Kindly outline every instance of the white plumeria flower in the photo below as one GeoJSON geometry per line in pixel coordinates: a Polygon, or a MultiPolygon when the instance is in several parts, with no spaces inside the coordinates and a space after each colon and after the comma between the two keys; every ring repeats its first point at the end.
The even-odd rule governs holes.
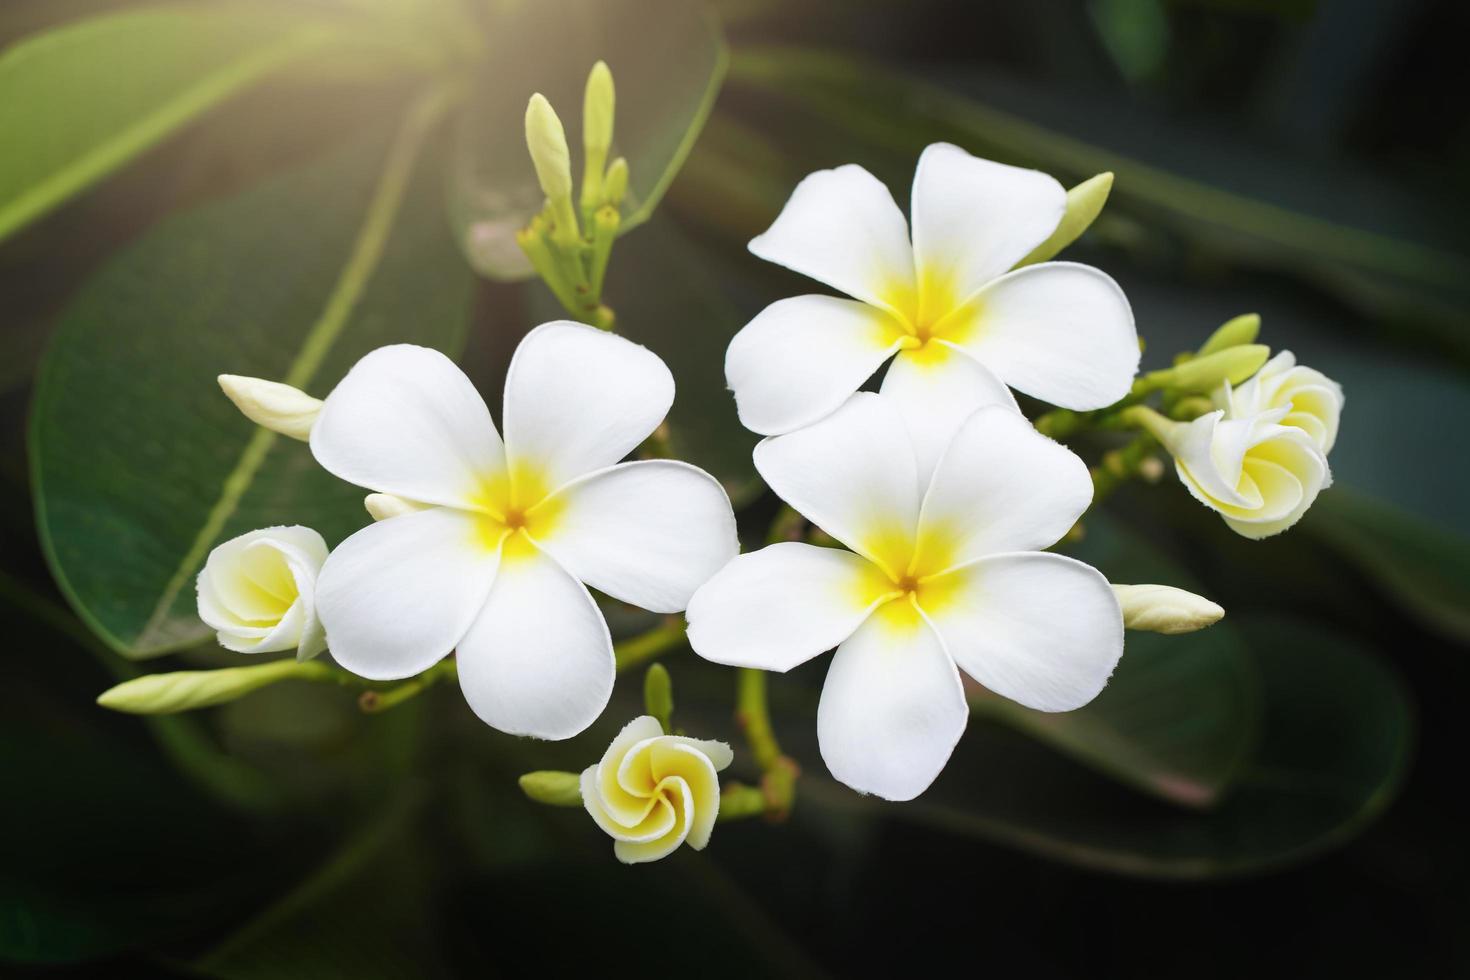
{"type": "Polygon", "coordinates": [[[897,800],[913,799],[937,777],[966,725],[968,710],[956,665],[993,691],[1041,711],[1063,711],[1082,706],[1101,691],[1122,652],[1123,628],[1120,607],[1105,577],[1078,560],[1038,551],[1060,539],[1089,505],[1093,487],[1086,467],[1071,451],[1041,435],[1020,415],[1000,407],[981,408],[961,425],[922,492],[912,440],[898,411],[887,397],[860,392],[829,417],[795,433],[766,439],[755,450],[756,467],[777,495],[855,553],[800,543],[779,543],[735,559],[695,593],[687,612],[690,643],[699,654],[718,663],[784,672],[835,646],[817,713],[821,756],[836,778],[862,792],[897,800]]]}
{"type": "Polygon", "coordinates": [[[281,526],[252,531],[214,547],[197,579],[198,614],[216,633],[219,644],[227,649],[242,653],[265,653],[296,649],[298,660],[306,660],[324,650],[326,643],[315,605],[318,575],[328,556],[328,547],[319,532],[303,526],[281,526]]]}
{"type": "Polygon", "coordinates": [[[1330,452],[1336,440],[1344,397],[1341,386],[1317,370],[1297,364],[1291,351],[1281,351],[1248,380],[1233,389],[1227,383],[1215,394],[1216,407],[1226,410],[1226,418],[1239,419],[1254,417],[1273,409],[1288,408],[1280,424],[1303,429],[1324,455],[1330,452]]]}
{"type": "Polygon", "coordinates": [[[317,603],[335,658],[347,669],[374,680],[414,676],[457,648],[459,682],[472,709],[488,724],[505,732],[554,739],[575,736],[600,714],[613,687],[614,657],[605,619],[583,583],[623,601],[663,614],[682,610],[696,587],[738,552],[733,514],[725,492],[709,474],[685,463],[663,460],[618,463],[656,428],[672,404],[675,382],[655,354],[625,339],[568,320],[531,330],[513,356],[505,384],[503,442],[481,397],[458,367],[437,351],[406,345],[381,348],[363,357],[328,397],[310,435],[312,452],[325,468],[351,483],[419,505],[388,508],[394,515],[358,531],[335,550],[321,573],[317,603]]]}
{"type": "Polygon", "coordinates": [[[597,765],[586,768],[579,779],[584,807],[602,829],[613,838],[616,858],[628,864],[651,862],[667,856],[685,842],[698,851],[707,845],[719,812],[720,788],[717,773],[729,765],[734,757],[727,743],[665,735],[657,719],[646,715],[635,719],[621,730],[597,765]]]}
{"type": "Polygon", "coordinates": [[[1066,191],[1045,173],[990,162],[943,143],[931,145],[921,154],[912,189],[912,243],[904,216],[883,184],[858,165],[813,172],[800,183],[771,228],[748,244],[754,254],[827,284],[854,299],[806,294],[771,304],[733,338],[726,356],[726,373],[743,424],[762,435],[788,433],[828,415],[891,357],[881,392],[896,399],[914,433],[922,475],[929,471],[956,427],[979,406],[1016,404],[1006,385],[1058,406],[1085,411],[1109,405],[1128,392],[1140,359],[1131,308],[1112,278],[1091,267],[1062,261],[1012,268],[1054,232],[1066,211],[1066,191]]]}
{"type": "Polygon", "coordinates": [[[1307,429],[1283,423],[1294,410],[1288,405],[1247,416],[1230,416],[1220,409],[1187,422],[1173,422],[1151,414],[1147,425],[1174,457],[1180,480],[1197,500],[1221,514],[1228,526],[1244,537],[1259,539],[1279,533],[1297,523],[1321,491],[1332,483],[1327,460],[1307,429]]]}

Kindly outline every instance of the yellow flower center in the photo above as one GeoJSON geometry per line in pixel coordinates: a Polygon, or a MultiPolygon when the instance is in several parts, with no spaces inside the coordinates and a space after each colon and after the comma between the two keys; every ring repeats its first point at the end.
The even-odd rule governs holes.
{"type": "Polygon", "coordinates": [[[563,508],[563,502],[554,495],[545,474],[538,468],[522,461],[507,474],[497,474],[485,480],[474,502],[481,516],[479,524],[481,542],[489,549],[501,548],[503,560],[530,554],[534,551],[531,541],[550,535],[563,508]]]}

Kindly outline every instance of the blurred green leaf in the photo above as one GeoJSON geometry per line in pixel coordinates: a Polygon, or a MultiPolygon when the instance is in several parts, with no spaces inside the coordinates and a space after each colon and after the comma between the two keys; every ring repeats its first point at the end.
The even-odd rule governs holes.
{"type": "Polygon", "coordinates": [[[194,609],[192,579],[213,543],[257,527],[286,523],[313,525],[333,543],[365,523],[360,491],[325,474],[302,444],[280,440],[248,423],[216,387],[218,373],[235,373],[277,379],[324,394],[357,358],[384,343],[418,342],[457,354],[466,330],[470,277],[437,215],[432,167],[410,182],[414,152],[430,124],[432,100],[417,102],[395,138],[365,138],[320,162],[233,197],[168,219],[111,261],[81,291],[63,318],[37,379],[32,416],[31,451],[39,530],[52,570],[77,611],[116,650],[134,658],[167,652],[208,636],[194,609]]]}
{"type": "Polygon", "coordinates": [[[965,836],[975,836],[1099,870],[1161,878],[1198,878],[1253,873],[1304,859],[1350,839],[1388,806],[1402,782],[1413,738],[1412,711],[1401,679],[1373,652],[1315,622],[1275,617],[1236,617],[1259,669],[1264,697],[1261,743],[1218,806],[1204,813],[1181,810],[1128,791],[1002,729],[969,731],[937,784],[917,802],[900,806],[877,804],[822,779],[803,780],[801,805],[859,810],[965,836]]]}
{"type": "Polygon", "coordinates": [[[1087,10],[1101,41],[1121,73],[1130,82],[1137,83],[1155,75],[1163,64],[1168,50],[1169,24],[1162,0],[1090,0],[1087,10]]]}
{"type": "MultiPolygon", "coordinates": [[[[1205,630],[1180,637],[1128,631],[1123,659],[1103,693],[1086,707],[1067,713],[1039,713],[982,690],[969,699],[977,713],[998,719],[1133,787],[1184,806],[1206,808],[1218,803],[1246,760],[1256,741],[1260,693],[1255,671],[1229,618],[1205,630]]],[[[1112,581],[1130,584],[1163,583],[1194,591],[1203,590],[1188,574],[1141,539],[1099,513],[1087,517],[1085,539],[1067,552],[1099,569],[1112,581]]]]}
{"type": "Polygon", "coordinates": [[[1303,524],[1307,531],[1323,540],[1424,625],[1463,642],[1470,642],[1470,540],[1344,486],[1336,486],[1319,498],[1310,522],[1303,524]]]}
{"type": "Polygon", "coordinates": [[[701,0],[606,0],[592,5],[578,0],[521,1],[496,5],[483,69],[458,122],[451,172],[450,217],[471,264],[482,274],[500,280],[523,279],[532,273],[513,236],[544,203],[523,139],[526,102],[535,91],[547,96],[564,124],[573,156],[572,172],[580,175],[583,89],[589,70],[598,59],[608,62],[618,92],[612,157],[627,157],[630,175],[620,234],[648,219],[688,154],[714,102],[725,73],[727,53],[719,26],[701,0]]]}
{"type": "Polygon", "coordinates": [[[0,155],[0,240],[136,156],[175,129],[271,73],[320,49],[333,38],[311,7],[252,3],[223,4],[148,8],[83,20],[23,41],[0,55],[0,131],[5,134],[5,152],[0,155]]]}

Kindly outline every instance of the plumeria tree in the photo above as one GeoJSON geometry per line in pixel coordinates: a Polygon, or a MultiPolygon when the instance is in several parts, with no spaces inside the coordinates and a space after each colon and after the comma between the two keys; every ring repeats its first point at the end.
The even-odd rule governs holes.
{"type": "MultiPolygon", "coordinates": [[[[736,841],[758,860],[809,832],[836,841],[854,820],[913,821],[1116,871],[1171,875],[1181,868],[1256,869],[1337,840],[1384,805],[1398,769],[1386,764],[1240,853],[1232,826],[1285,806],[1250,774],[1303,762],[1260,733],[1261,718],[1309,701],[1302,728],[1325,740],[1364,716],[1396,746],[1408,726],[1394,687],[1363,666],[1360,701],[1306,698],[1310,650],[1292,624],[1238,627],[1213,590],[1154,538],[1183,526],[1230,562],[1274,563],[1286,531],[1326,509],[1339,551],[1362,556],[1358,530],[1379,526],[1330,489],[1346,397],[1307,345],[1281,350],[1261,316],[1156,324],[1096,256],[1160,206],[1144,176],[1008,144],[937,91],[913,82],[910,126],[857,64],[751,47],[734,66],[735,95],[782,101],[846,135],[787,156],[734,113],[705,125],[730,66],[719,20],[700,3],[492,4],[342,2],[141,7],[68,25],[0,54],[0,121],[37,147],[0,169],[0,235],[22,237],[175,130],[257,90],[268,112],[305,134],[265,178],[165,217],[100,268],[69,305],[37,371],[28,447],[37,529],[50,574],[73,612],[47,607],[114,672],[93,691],[101,708],[136,716],[222,813],[326,824],[336,854],[374,853],[449,798],[498,829],[478,840],[485,860],[515,860],[518,839],[555,827],[555,855],[592,848],[603,863],[647,864],[736,841]],[[37,107],[148,52],[148,65],[117,94],[91,83],[88,116],[63,126],[37,107]],[[330,721],[341,731],[286,763],[235,747],[330,721]],[[1167,809],[1136,824],[1093,802],[1105,793],[1167,809]],[[1262,639],[1287,658],[1256,677],[1248,650],[1262,639]],[[370,815],[350,841],[328,815],[337,808],[370,815]],[[671,191],[680,216],[640,230],[671,191]],[[271,773],[300,764],[300,782],[283,794],[271,773]]],[[[206,974],[232,975],[277,927],[266,921],[189,963],[206,974]]],[[[1265,582],[1246,607],[1277,600],[1265,582]]]]}

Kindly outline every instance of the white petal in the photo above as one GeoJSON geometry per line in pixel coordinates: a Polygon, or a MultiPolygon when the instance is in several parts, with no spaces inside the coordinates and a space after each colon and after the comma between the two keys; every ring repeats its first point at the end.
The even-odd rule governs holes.
{"type": "Polygon", "coordinates": [[[666,415],[674,397],[674,381],[666,365],[650,350],[616,335],[571,321],[556,321],[536,327],[521,342],[513,356],[506,379],[504,420],[507,455],[513,467],[530,466],[552,490],[577,476],[618,462],[654,431],[666,415]]]}
{"type": "Polygon", "coordinates": [[[965,727],[968,711],[958,673],[938,636],[906,601],[894,601],[878,611],[836,651],[825,681],[818,709],[818,732],[821,755],[833,776],[853,789],[892,800],[910,800],[925,790],[942,770],[965,727]]]}
{"type": "Polygon", "coordinates": [[[310,447],[319,464],[340,478],[362,487],[433,504],[474,508],[485,483],[499,477],[505,470],[504,450],[485,403],[463,372],[450,359],[435,350],[409,345],[394,345],[375,350],[359,360],[327,398],[311,432],[310,447]]]}
{"type": "Polygon", "coordinates": [[[978,292],[955,322],[942,327],[943,336],[961,346],[1013,388],[1057,406],[1077,410],[1091,410],[1110,405],[1128,393],[1139,364],[1140,352],[1131,307],[1115,281],[1097,269],[1073,263],[1049,262],[1023,268],[1004,275],[978,292]]]}
{"type": "Polygon", "coordinates": [[[834,287],[852,297],[902,315],[914,296],[914,262],[905,219],[885,185],[860,166],[850,164],[809,174],[798,185],[771,228],[748,243],[751,253],[834,287]]]}
{"type": "MultiPolygon", "coordinates": [[[[580,733],[600,715],[612,691],[615,668],[611,641],[605,621],[585,587],[547,556],[519,542],[507,546],[507,555],[485,606],[459,645],[458,670],[462,690],[473,711],[490,726],[507,733],[549,739],[565,739],[580,733]]],[[[396,524],[412,517],[394,519],[381,527],[396,524]]]]}
{"type": "Polygon", "coordinates": [[[495,579],[500,556],[497,535],[488,535],[486,525],[476,515],[446,508],[434,508],[369,525],[342,542],[328,558],[317,581],[317,611],[326,630],[332,655],[343,667],[363,677],[382,680],[405,678],[429,668],[454,648],[479,613],[495,579]]]}
{"type": "Polygon", "coordinates": [[[784,672],[839,644],[853,633],[881,598],[894,589],[888,579],[868,560],[845,551],[785,541],[734,559],[695,593],[687,610],[689,644],[701,656],[716,663],[784,672]]]}
{"type": "Polygon", "coordinates": [[[903,330],[891,314],[867,304],[834,297],[810,295],[783,299],[765,308],[732,339],[725,357],[726,380],[735,397],[740,420],[746,428],[764,435],[785,433],[818,420],[834,411],[900,347],[903,330]]]}
{"type": "Polygon", "coordinates": [[[718,482],[705,471],[678,461],[653,460],[620,464],[582,477],[562,488],[541,506],[550,509],[549,530],[538,536],[537,542],[577,579],[617,599],[659,613],[683,611],[695,590],[739,553],[735,520],[727,495],[718,482]]]}
{"type": "Polygon", "coordinates": [[[1106,579],[1092,567],[1064,556],[1035,552],[992,555],[950,572],[935,583],[936,601],[921,593],[920,603],[958,665],[986,688],[1031,708],[1051,712],[1072,710],[1090,702],[1104,687],[1123,651],[1123,622],[1120,606],[1106,579]]]}
{"type": "Polygon", "coordinates": [[[1035,170],[1015,167],[975,157],[956,146],[937,142],[923,150],[915,174],[912,195],[913,244],[921,288],[932,288],[930,282],[938,284],[957,301],[962,301],[987,282],[1005,273],[1053,233],[1066,210],[1066,191],[1053,177],[1035,170]]]}
{"type": "Polygon", "coordinates": [[[940,342],[932,342],[920,351],[910,350],[901,352],[889,367],[880,389],[881,395],[892,400],[903,416],[913,440],[921,489],[927,486],[937,461],[961,424],[980,407],[999,406],[1020,412],[1008,388],[988,370],[963,351],[940,342]]]}
{"type": "Polygon", "coordinates": [[[917,522],[919,498],[917,465],[911,439],[897,407],[877,394],[859,392],[829,417],[796,432],[763,440],[754,451],[755,467],[777,495],[829,534],[893,573],[908,559],[917,522]]]}
{"type": "Polygon", "coordinates": [[[922,574],[932,574],[990,553],[1037,550],[1053,545],[1070,529],[1092,501],[1093,485],[1087,466],[1070,450],[1039,433],[1024,417],[1005,409],[987,408],[975,413],[961,426],[938,465],[922,507],[919,529],[920,555],[915,564],[922,574]]]}

